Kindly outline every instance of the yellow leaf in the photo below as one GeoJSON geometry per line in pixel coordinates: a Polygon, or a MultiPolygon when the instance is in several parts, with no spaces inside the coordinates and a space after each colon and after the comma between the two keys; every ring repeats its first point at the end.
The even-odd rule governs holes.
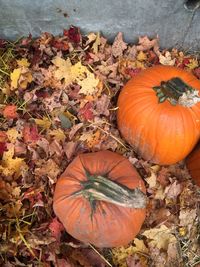
{"type": "Polygon", "coordinates": [[[71,74],[73,78],[73,80],[78,79],[83,79],[85,77],[86,73],[90,73],[87,68],[87,67],[82,65],[81,62],[79,62],[77,63],[71,67],[71,74]]]}
{"type": "Polygon", "coordinates": [[[144,240],[141,240],[137,238],[136,237],[133,241],[135,245],[136,248],[139,252],[148,253],[148,250],[143,241],[144,240]]]}
{"type": "Polygon", "coordinates": [[[149,239],[150,239],[149,243],[156,247],[160,249],[164,249],[167,250],[169,243],[172,243],[177,241],[175,236],[170,232],[172,231],[165,226],[166,225],[162,225],[158,228],[154,228],[149,230],[147,230],[141,234],[143,235],[149,239]]]}
{"type": "Polygon", "coordinates": [[[145,61],[147,58],[146,54],[142,51],[140,51],[137,56],[137,60],[140,61],[145,61]]]}
{"type": "Polygon", "coordinates": [[[46,130],[50,128],[51,124],[51,120],[50,122],[49,118],[45,117],[42,118],[44,119],[34,119],[36,124],[42,128],[46,130]]]}
{"type": "Polygon", "coordinates": [[[57,129],[49,131],[49,135],[56,137],[55,138],[58,142],[61,141],[63,142],[64,141],[66,137],[64,133],[61,129],[57,129]]]}
{"type": "Polygon", "coordinates": [[[32,75],[29,70],[24,69],[23,72],[22,74],[21,72],[21,76],[19,80],[19,84],[22,89],[26,89],[28,84],[28,83],[32,82],[33,78],[32,75]]]}
{"type": "Polygon", "coordinates": [[[1,163],[0,168],[0,172],[1,172],[6,176],[12,176],[14,173],[15,178],[18,178],[22,173],[23,172],[28,170],[28,167],[24,161],[24,159],[20,158],[17,157],[13,158],[14,154],[14,146],[12,146],[8,151],[4,152],[1,163]]]}
{"type": "Polygon", "coordinates": [[[77,82],[81,87],[80,91],[78,92],[85,95],[91,95],[95,94],[98,90],[97,86],[99,82],[99,80],[95,78],[94,74],[89,72],[87,74],[87,78],[86,78],[82,80],[77,81],[77,82]]]}
{"type": "Polygon", "coordinates": [[[68,111],[63,112],[63,113],[70,121],[74,121],[78,120],[76,116],[75,116],[67,110],[68,111]]]}
{"type": "Polygon", "coordinates": [[[18,69],[14,69],[12,73],[10,74],[11,82],[11,88],[12,86],[15,90],[18,86],[18,81],[20,77],[21,72],[21,68],[16,68],[18,69]]]}
{"type": "Polygon", "coordinates": [[[137,60],[136,59],[135,64],[136,68],[138,68],[145,69],[144,62],[137,60]]]}
{"type": "Polygon", "coordinates": [[[149,184],[149,188],[154,188],[156,185],[157,178],[154,172],[152,170],[151,173],[150,177],[148,177],[145,179],[148,184],[149,184]]]}
{"type": "Polygon", "coordinates": [[[98,129],[95,133],[87,132],[84,133],[80,136],[79,140],[81,141],[85,141],[87,144],[89,148],[91,148],[95,146],[99,142],[101,133],[98,129]]]}
{"type": "Polygon", "coordinates": [[[55,79],[56,77],[59,81],[60,80],[64,79],[66,85],[68,85],[73,82],[73,78],[71,72],[71,67],[72,65],[70,59],[65,60],[62,58],[58,56],[56,56],[52,61],[52,63],[58,68],[55,71],[55,79]]]}
{"type": "Polygon", "coordinates": [[[13,128],[9,129],[6,133],[10,142],[13,143],[15,143],[17,139],[18,138],[22,137],[22,134],[17,131],[16,128],[13,128]]]}
{"type": "Polygon", "coordinates": [[[157,199],[164,200],[165,196],[166,197],[163,187],[160,185],[159,185],[156,191],[154,198],[157,199]]]}
{"type": "Polygon", "coordinates": [[[113,259],[115,266],[126,267],[127,267],[127,263],[126,261],[128,256],[129,256],[133,255],[138,252],[144,253],[148,253],[148,250],[143,241],[144,240],[140,240],[136,238],[133,240],[134,244],[135,245],[131,245],[125,248],[126,247],[122,247],[114,248],[112,250],[113,259]]]}
{"type": "Polygon", "coordinates": [[[198,60],[193,58],[191,59],[190,59],[188,64],[185,65],[191,70],[196,69],[194,68],[198,67],[198,60]]]}
{"type": "Polygon", "coordinates": [[[95,55],[96,54],[98,53],[98,48],[100,44],[100,33],[98,32],[96,36],[96,39],[92,46],[92,49],[95,55]]]}
{"type": "Polygon", "coordinates": [[[88,40],[86,44],[88,44],[96,40],[96,36],[97,37],[95,33],[93,32],[89,33],[87,36],[88,40]]]}
{"type": "Polygon", "coordinates": [[[27,59],[28,58],[23,58],[19,60],[17,60],[17,63],[20,68],[21,67],[29,67],[30,65],[30,64],[27,59]]]}

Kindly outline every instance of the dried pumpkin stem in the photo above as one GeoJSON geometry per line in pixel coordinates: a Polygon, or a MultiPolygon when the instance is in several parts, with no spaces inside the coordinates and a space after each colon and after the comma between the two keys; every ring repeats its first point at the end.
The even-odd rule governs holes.
{"type": "Polygon", "coordinates": [[[83,196],[89,200],[92,207],[94,201],[103,201],[128,208],[134,208],[138,209],[147,207],[146,206],[146,202],[147,202],[146,196],[139,188],[131,189],[125,186],[100,175],[93,175],[87,174],[87,176],[88,180],[81,182],[83,188],[80,190],[72,194],[71,197],[74,197],[83,196]]]}
{"type": "Polygon", "coordinates": [[[172,105],[180,104],[181,105],[186,107],[190,107],[194,105],[200,101],[199,91],[190,86],[181,79],[177,77],[176,77],[166,81],[162,81],[160,85],[152,88],[155,90],[160,103],[164,102],[165,100],[169,100],[172,105]]]}

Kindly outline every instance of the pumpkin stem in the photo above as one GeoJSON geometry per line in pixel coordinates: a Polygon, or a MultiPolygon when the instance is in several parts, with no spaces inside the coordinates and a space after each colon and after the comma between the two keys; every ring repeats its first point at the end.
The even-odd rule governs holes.
{"type": "Polygon", "coordinates": [[[121,206],[128,208],[133,208],[138,209],[146,207],[146,203],[147,201],[146,196],[139,188],[131,189],[123,185],[111,180],[106,177],[99,175],[91,175],[86,173],[88,180],[81,182],[83,188],[80,190],[73,193],[70,197],[74,197],[83,196],[88,199],[91,205],[92,211],[95,206],[96,201],[105,201],[116,205],[121,206]]]}
{"type": "Polygon", "coordinates": [[[161,86],[156,86],[152,88],[155,90],[160,103],[164,102],[165,100],[169,100],[172,105],[176,105],[179,104],[186,107],[190,107],[194,105],[200,101],[199,91],[190,86],[181,79],[178,76],[167,81],[162,81],[160,85],[161,86]]]}

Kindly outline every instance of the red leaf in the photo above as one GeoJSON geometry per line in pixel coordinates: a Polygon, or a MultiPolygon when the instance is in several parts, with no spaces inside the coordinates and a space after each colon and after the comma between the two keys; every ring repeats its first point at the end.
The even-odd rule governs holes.
{"type": "Polygon", "coordinates": [[[32,39],[32,35],[30,33],[29,36],[25,38],[24,37],[21,41],[21,45],[26,46],[31,43],[32,39]]]}
{"type": "Polygon", "coordinates": [[[61,231],[65,230],[64,226],[60,223],[56,217],[55,217],[49,225],[49,228],[53,237],[55,237],[59,242],[61,235],[61,231]]]}
{"type": "Polygon", "coordinates": [[[3,39],[0,39],[0,48],[5,48],[7,44],[7,41],[3,39]]]}
{"type": "Polygon", "coordinates": [[[52,46],[58,49],[59,50],[64,51],[68,51],[69,50],[69,46],[67,42],[65,41],[55,40],[52,42],[52,46]]]}
{"type": "Polygon", "coordinates": [[[66,36],[68,36],[68,30],[64,29],[63,31],[63,35],[66,36]]]}
{"type": "Polygon", "coordinates": [[[25,125],[23,129],[23,134],[24,142],[30,144],[35,144],[40,138],[39,133],[38,135],[38,130],[36,125],[25,125]]]}
{"type": "Polygon", "coordinates": [[[79,43],[81,39],[81,37],[80,33],[79,28],[75,27],[76,26],[71,26],[69,30],[68,29],[68,34],[67,34],[70,41],[75,43],[79,43]]]}
{"type": "Polygon", "coordinates": [[[0,156],[2,156],[5,150],[6,152],[7,148],[7,147],[5,142],[0,142],[0,156]]]}
{"type": "Polygon", "coordinates": [[[88,102],[89,103],[86,103],[84,107],[79,110],[79,115],[85,120],[92,120],[94,117],[93,113],[91,109],[92,109],[92,104],[88,102]]]}
{"type": "Polygon", "coordinates": [[[3,116],[7,119],[14,119],[18,117],[17,111],[17,107],[14,105],[8,105],[4,108],[3,112],[3,116]]]}
{"type": "Polygon", "coordinates": [[[155,64],[153,65],[159,64],[159,59],[157,55],[156,55],[154,51],[150,50],[149,52],[148,50],[148,59],[150,63],[155,64]]]}
{"type": "Polygon", "coordinates": [[[199,68],[195,68],[193,71],[193,73],[199,80],[200,78],[200,67],[197,67],[199,68]]]}
{"type": "Polygon", "coordinates": [[[126,73],[132,77],[136,76],[139,72],[140,74],[141,68],[137,68],[133,69],[131,68],[127,68],[126,71],[126,73]]]}

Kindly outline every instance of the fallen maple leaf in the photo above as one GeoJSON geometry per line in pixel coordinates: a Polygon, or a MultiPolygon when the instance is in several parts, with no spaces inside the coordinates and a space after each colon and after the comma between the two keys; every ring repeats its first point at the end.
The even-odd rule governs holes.
{"type": "Polygon", "coordinates": [[[8,105],[4,108],[3,112],[3,116],[7,119],[14,119],[18,117],[17,110],[17,106],[15,105],[8,105]]]}
{"type": "Polygon", "coordinates": [[[37,127],[36,125],[32,125],[26,124],[24,127],[22,132],[23,136],[24,142],[30,145],[34,145],[39,139],[40,138],[37,127]]]}
{"type": "Polygon", "coordinates": [[[163,65],[165,65],[174,66],[175,64],[176,59],[174,59],[176,58],[172,59],[171,54],[168,50],[167,52],[166,50],[165,55],[160,54],[159,57],[159,62],[163,65]]]}
{"type": "Polygon", "coordinates": [[[14,90],[18,88],[19,86],[22,89],[26,89],[28,84],[32,82],[33,78],[31,73],[29,69],[26,67],[22,66],[22,67],[12,70],[14,71],[10,74],[11,82],[11,90],[14,90]]]}
{"type": "Polygon", "coordinates": [[[80,43],[81,39],[81,36],[79,28],[74,26],[71,26],[67,32],[64,34],[67,35],[70,41],[75,43],[77,43],[75,44],[80,43]]]}
{"type": "Polygon", "coordinates": [[[138,61],[146,61],[147,60],[147,56],[143,51],[139,51],[139,53],[138,53],[136,58],[137,58],[138,61]]]}
{"type": "Polygon", "coordinates": [[[160,54],[159,47],[159,43],[158,45],[159,40],[158,37],[154,39],[151,40],[146,36],[142,37],[139,37],[139,43],[136,47],[137,51],[145,51],[149,50],[153,48],[154,52],[159,56],[160,54]]]}
{"type": "Polygon", "coordinates": [[[198,67],[199,65],[198,60],[194,58],[190,58],[192,59],[189,59],[189,63],[188,64],[184,64],[191,70],[192,70],[198,67]]]}
{"type": "Polygon", "coordinates": [[[84,107],[80,108],[79,113],[79,114],[83,120],[92,120],[94,117],[93,111],[92,109],[93,107],[91,103],[89,102],[85,104],[84,107]]]}
{"type": "Polygon", "coordinates": [[[95,55],[96,54],[98,53],[98,48],[101,43],[100,38],[100,34],[98,31],[97,35],[94,36],[96,36],[95,41],[92,46],[92,49],[95,55]]]}
{"type": "Polygon", "coordinates": [[[86,143],[89,148],[95,147],[94,146],[99,142],[100,136],[100,132],[98,129],[95,133],[91,132],[87,132],[83,133],[82,134],[79,139],[81,141],[87,142],[86,143]]]}
{"type": "Polygon", "coordinates": [[[23,58],[19,60],[17,60],[17,63],[20,68],[21,67],[29,67],[30,65],[30,64],[27,59],[28,58],[23,58]]]}
{"type": "Polygon", "coordinates": [[[11,86],[14,90],[15,89],[18,87],[18,82],[21,72],[21,68],[16,68],[18,69],[14,69],[12,73],[10,74],[11,82],[11,86]]]}
{"type": "Polygon", "coordinates": [[[97,86],[99,82],[99,80],[95,78],[94,74],[90,72],[87,72],[87,77],[85,79],[77,81],[77,82],[81,87],[80,91],[78,92],[81,94],[87,95],[91,95],[95,94],[98,90],[98,87],[97,86]]]}
{"type": "Polygon", "coordinates": [[[34,119],[36,124],[44,130],[48,130],[50,127],[52,123],[51,122],[49,118],[48,117],[44,117],[41,119],[34,119]]]}
{"type": "Polygon", "coordinates": [[[35,175],[39,176],[39,177],[43,176],[47,176],[48,177],[51,184],[55,184],[57,180],[58,175],[59,175],[61,170],[60,169],[58,165],[56,164],[54,160],[50,158],[46,161],[44,160],[40,160],[36,162],[37,167],[35,169],[35,175]]]}
{"type": "Polygon", "coordinates": [[[0,142],[6,142],[8,139],[8,137],[5,131],[0,131],[0,142]]]}
{"type": "Polygon", "coordinates": [[[149,188],[154,188],[156,185],[157,178],[154,172],[152,171],[151,170],[151,175],[149,177],[145,178],[145,179],[149,186],[149,188]]]}
{"type": "Polygon", "coordinates": [[[122,32],[119,32],[115,38],[112,46],[112,53],[114,57],[119,57],[123,55],[123,52],[126,48],[127,50],[127,45],[123,40],[123,36],[122,32]]]}
{"type": "Polygon", "coordinates": [[[8,139],[11,143],[15,143],[17,140],[17,139],[22,137],[22,133],[18,131],[17,130],[17,129],[13,127],[13,128],[8,129],[7,132],[8,139]]]}
{"type": "Polygon", "coordinates": [[[0,142],[0,155],[1,157],[6,150],[7,150],[7,146],[5,142],[0,142]]]}
{"type": "MultiPolygon", "coordinates": [[[[148,253],[148,250],[143,241],[144,240],[140,240],[136,238],[135,238],[133,242],[135,243],[130,245],[127,247],[123,247],[113,248],[112,251],[113,257],[113,261],[115,265],[115,266],[119,266],[126,267],[127,265],[127,257],[134,255],[136,254],[134,253],[144,253],[144,254],[148,253]]],[[[145,267],[147,266],[145,265],[144,265],[145,267]]]]}
{"type": "Polygon", "coordinates": [[[64,231],[65,229],[63,225],[58,221],[57,217],[53,218],[53,219],[49,225],[49,228],[51,232],[52,236],[56,238],[56,240],[60,241],[61,233],[61,231],[64,231]]]}
{"type": "Polygon", "coordinates": [[[14,146],[11,146],[8,150],[3,153],[3,155],[0,167],[0,171],[1,171],[3,175],[8,176],[12,176],[13,174],[15,178],[17,178],[23,173],[21,172],[26,172],[28,169],[28,167],[24,161],[24,159],[16,157],[14,158],[13,159],[14,155],[14,146]]]}
{"type": "Polygon", "coordinates": [[[162,225],[158,228],[153,228],[145,231],[141,234],[143,235],[147,238],[149,239],[149,243],[151,243],[151,244],[159,249],[163,249],[167,250],[169,243],[175,243],[177,242],[176,237],[172,234],[172,230],[171,230],[164,225],[162,225]]]}
{"type": "Polygon", "coordinates": [[[58,129],[51,130],[47,133],[51,136],[54,136],[57,141],[59,142],[60,141],[64,142],[65,138],[66,138],[65,134],[62,129],[58,128],[58,129]]]}
{"type": "Polygon", "coordinates": [[[65,60],[62,58],[58,56],[56,56],[52,61],[52,62],[57,68],[54,73],[56,79],[60,80],[64,79],[65,80],[65,84],[68,85],[73,82],[74,78],[71,74],[71,67],[72,65],[70,59],[68,58],[65,60]]]}

